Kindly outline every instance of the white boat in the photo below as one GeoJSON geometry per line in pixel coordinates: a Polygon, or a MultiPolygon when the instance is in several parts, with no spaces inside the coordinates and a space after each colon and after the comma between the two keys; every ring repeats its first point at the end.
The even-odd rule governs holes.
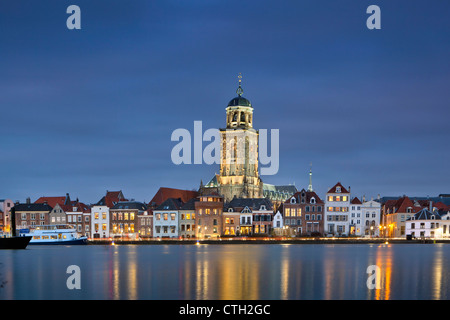
{"type": "Polygon", "coordinates": [[[37,225],[29,227],[28,229],[19,229],[19,236],[30,236],[32,237],[28,245],[72,245],[87,244],[87,237],[78,235],[74,227],[70,225],[37,225]]]}

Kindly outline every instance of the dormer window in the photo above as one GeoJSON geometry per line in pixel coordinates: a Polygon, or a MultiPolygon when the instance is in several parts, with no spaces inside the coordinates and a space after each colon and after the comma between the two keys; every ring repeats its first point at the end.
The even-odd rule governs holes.
{"type": "Polygon", "coordinates": [[[292,197],[290,202],[291,204],[295,204],[296,202],[295,197],[292,197]]]}
{"type": "Polygon", "coordinates": [[[233,208],[229,208],[228,211],[229,212],[233,212],[233,208]]]}
{"type": "Polygon", "coordinates": [[[315,198],[313,196],[310,200],[311,205],[312,204],[315,204],[316,202],[315,198]]]}
{"type": "Polygon", "coordinates": [[[409,213],[413,212],[412,211],[412,208],[410,207],[408,207],[406,212],[409,213]]]}
{"type": "Polygon", "coordinates": [[[341,187],[339,186],[337,187],[336,188],[336,193],[341,193],[341,187]]]}
{"type": "Polygon", "coordinates": [[[260,209],[261,211],[266,210],[266,206],[265,205],[261,205],[260,209]]]}

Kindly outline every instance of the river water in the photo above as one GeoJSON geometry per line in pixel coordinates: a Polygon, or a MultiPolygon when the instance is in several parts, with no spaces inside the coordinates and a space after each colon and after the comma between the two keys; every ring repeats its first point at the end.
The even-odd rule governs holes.
{"type": "Polygon", "coordinates": [[[386,299],[450,299],[450,244],[270,244],[266,245],[252,244],[203,245],[114,245],[62,246],[29,246],[24,250],[0,250],[0,299],[26,299],[39,300],[62,299],[95,299],[99,300],[120,299],[194,300],[211,299],[243,300],[354,299],[363,300],[386,299]],[[79,288],[69,289],[67,284],[69,277],[72,284],[79,284],[79,288]],[[80,272],[73,273],[67,267],[75,265],[80,272]],[[379,289],[369,285],[378,283],[379,289]]]}

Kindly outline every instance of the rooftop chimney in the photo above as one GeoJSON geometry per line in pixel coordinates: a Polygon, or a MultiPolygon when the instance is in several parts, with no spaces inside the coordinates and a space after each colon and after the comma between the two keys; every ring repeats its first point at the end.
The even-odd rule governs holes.
{"type": "Polygon", "coordinates": [[[31,202],[31,201],[30,197],[27,197],[26,200],[26,204],[30,204],[31,202]]]}

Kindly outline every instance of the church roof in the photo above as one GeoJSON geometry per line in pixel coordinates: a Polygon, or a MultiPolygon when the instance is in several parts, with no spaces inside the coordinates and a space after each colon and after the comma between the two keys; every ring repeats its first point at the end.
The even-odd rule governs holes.
{"type": "Polygon", "coordinates": [[[241,106],[252,107],[251,102],[247,99],[241,96],[240,96],[233,98],[228,104],[228,106],[241,106]]]}

